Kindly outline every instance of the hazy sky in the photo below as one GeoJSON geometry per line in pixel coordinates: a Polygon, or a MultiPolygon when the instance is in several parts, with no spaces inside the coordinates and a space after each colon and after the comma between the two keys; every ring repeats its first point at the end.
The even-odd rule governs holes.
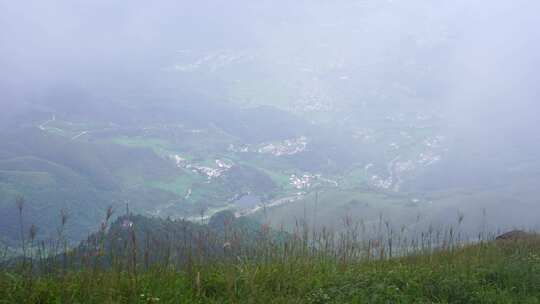
{"type": "MultiPolygon", "coordinates": [[[[361,93],[378,88],[384,91],[399,85],[416,92],[430,103],[439,105],[457,126],[469,130],[473,125],[481,133],[498,128],[505,132],[535,128],[539,89],[540,33],[539,2],[534,0],[496,1],[380,1],[376,0],[306,1],[127,1],[95,0],[18,1],[0,0],[0,81],[4,96],[43,87],[71,84],[95,90],[150,87],[161,81],[164,69],[174,65],[178,51],[193,50],[203,53],[215,50],[251,50],[260,57],[255,68],[277,77],[302,77],[299,69],[287,71],[275,62],[293,58],[306,65],[327,73],[330,64],[337,64],[352,74],[351,90],[357,89],[361,93]]],[[[324,81],[307,83],[330,91],[324,81]]]]}

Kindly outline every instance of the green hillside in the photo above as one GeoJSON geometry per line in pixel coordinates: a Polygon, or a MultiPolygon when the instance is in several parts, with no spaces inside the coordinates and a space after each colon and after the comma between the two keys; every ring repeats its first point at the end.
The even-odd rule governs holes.
{"type": "Polygon", "coordinates": [[[121,218],[91,237],[74,250],[51,258],[43,257],[43,250],[29,251],[26,256],[5,264],[0,271],[0,303],[538,303],[540,295],[540,243],[538,235],[519,233],[504,240],[494,240],[485,236],[473,244],[467,244],[459,238],[459,229],[422,233],[404,241],[399,234],[372,239],[358,239],[352,226],[346,234],[314,233],[306,230],[297,235],[278,233],[246,219],[235,220],[231,213],[222,213],[203,225],[180,221],[150,219],[139,216],[121,218]]]}

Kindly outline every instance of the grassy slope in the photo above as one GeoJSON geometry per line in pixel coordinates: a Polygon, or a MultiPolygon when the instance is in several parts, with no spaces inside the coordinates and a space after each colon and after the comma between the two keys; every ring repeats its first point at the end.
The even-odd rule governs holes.
{"type": "Polygon", "coordinates": [[[2,233],[12,244],[17,242],[18,236],[17,211],[14,204],[15,197],[24,196],[27,202],[25,206],[25,230],[32,224],[38,225],[40,238],[55,235],[59,220],[60,209],[64,209],[73,218],[70,237],[78,241],[98,226],[105,208],[110,205],[120,208],[129,200],[131,209],[138,210],[170,200],[172,194],[152,189],[140,189],[136,181],[141,180],[155,180],[164,179],[176,172],[175,168],[148,149],[126,147],[105,143],[78,141],[44,132],[36,128],[22,128],[12,131],[4,131],[0,132],[0,170],[0,226],[2,233]]]}
{"type": "Polygon", "coordinates": [[[240,261],[208,265],[178,271],[155,269],[136,274],[132,272],[94,271],[70,272],[64,277],[60,275],[45,276],[33,281],[31,287],[20,276],[5,272],[0,274],[0,303],[58,303],[62,301],[77,303],[538,303],[540,296],[540,243],[537,240],[472,246],[457,250],[384,261],[353,263],[330,259],[307,258],[295,260],[252,263],[240,261]]]}

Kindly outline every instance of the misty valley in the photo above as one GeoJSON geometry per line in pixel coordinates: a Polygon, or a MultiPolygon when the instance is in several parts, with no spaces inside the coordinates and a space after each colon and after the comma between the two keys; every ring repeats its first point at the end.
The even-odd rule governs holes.
{"type": "Polygon", "coordinates": [[[540,296],[539,186],[540,180],[539,80],[540,26],[536,13],[540,7],[534,0],[445,2],[352,0],[268,1],[110,1],[0,2],[0,303],[538,303],[540,296]]]}
{"type": "MultiPolygon", "coordinates": [[[[194,101],[193,112],[188,114],[190,105],[185,102],[179,108],[142,104],[139,109],[120,109],[109,121],[89,111],[80,116],[52,108],[35,115],[36,119],[24,127],[4,131],[2,166],[2,186],[6,203],[3,214],[15,214],[16,210],[9,207],[17,195],[24,195],[28,201],[28,208],[36,208],[35,225],[44,226],[63,209],[76,218],[75,222],[87,225],[73,228],[80,234],[74,236],[81,238],[98,224],[107,206],[112,205],[118,210],[124,210],[126,205],[134,212],[151,216],[192,219],[198,221],[220,211],[230,209],[240,214],[259,217],[263,210],[275,218],[276,225],[290,223],[303,214],[295,213],[293,205],[313,204],[313,194],[318,191],[325,200],[319,203],[336,209],[328,214],[336,224],[353,209],[359,216],[377,217],[396,207],[412,215],[434,208],[441,198],[414,185],[415,176],[423,174],[438,163],[447,152],[443,135],[437,133],[439,121],[424,114],[373,117],[369,125],[335,127],[313,122],[273,107],[261,106],[245,110],[221,105],[201,106],[200,101],[194,101]],[[92,206],[91,211],[80,214],[76,210],[88,204],[92,206]],[[343,202],[331,202],[337,196],[343,196],[343,202]],[[65,182],[74,183],[74,188],[65,187],[65,182]],[[280,212],[289,212],[289,217],[281,217],[280,212]]],[[[3,224],[16,235],[16,221],[3,224]]]]}
{"type": "MultiPolygon", "coordinates": [[[[443,113],[428,107],[390,108],[373,103],[361,109],[354,119],[346,119],[330,124],[327,120],[338,113],[336,109],[317,109],[318,117],[310,115],[319,102],[317,98],[294,111],[274,105],[246,105],[210,100],[195,93],[175,99],[130,99],[124,102],[116,102],[73,88],[57,88],[50,98],[4,122],[1,157],[2,221],[8,242],[16,243],[18,239],[16,209],[12,205],[16,197],[24,196],[28,202],[28,221],[40,226],[40,235],[44,237],[55,232],[54,222],[62,209],[73,218],[70,236],[75,240],[81,239],[98,226],[107,206],[122,211],[128,208],[133,212],[153,217],[204,220],[221,211],[232,210],[240,215],[263,219],[276,227],[292,225],[297,219],[306,216],[306,210],[320,209],[318,217],[309,220],[338,229],[345,215],[373,222],[382,216],[393,221],[396,226],[405,225],[418,228],[452,223],[445,213],[467,212],[466,231],[478,231],[484,213],[489,212],[492,221],[497,221],[499,206],[510,201],[529,199],[539,175],[534,173],[539,163],[514,154],[500,156],[501,160],[484,159],[491,156],[464,154],[448,127],[443,113]],[[70,99],[85,100],[85,104],[70,106],[70,99]],[[498,168],[491,167],[497,162],[507,162],[498,168]],[[507,173],[509,165],[517,169],[507,173]]],[[[527,218],[521,217],[507,226],[523,224],[527,218]]]]}

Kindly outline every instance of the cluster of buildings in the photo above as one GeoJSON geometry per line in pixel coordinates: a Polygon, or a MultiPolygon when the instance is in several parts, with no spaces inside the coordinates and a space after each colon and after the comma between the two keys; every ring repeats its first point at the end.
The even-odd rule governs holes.
{"type": "Polygon", "coordinates": [[[301,176],[298,176],[294,174],[293,174],[289,177],[289,181],[291,185],[300,190],[303,189],[307,189],[312,185],[312,181],[317,178],[317,176],[308,174],[305,174],[301,176]]]}
{"type": "MultiPolygon", "coordinates": [[[[387,168],[388,174],[368,174],[368,170],[374,165],[369,163],[365,168],[365,172],[369,176],[369,184],[373,187],[386,190],[393,190],[398,191],[403,181],[404,176],[408,173],[413,171],[420,167],[426,167],[442,160],[442,154],[437,152],[443,147],[444,138],[440,136],[424,140],[424,145],[426,149],[411,159],[405,160],[400,160],[401,156],[396,157],[396,158],[388,163],[387,168]]],[[[389,146],[395,149],[399,149],[399,145],[392,143],[389,146]]]]}
{"type": "Polygon", "coordinates": [[[438,135],[433,138],[429,138],[424,140],[424,145],[429,148],[440,148],[445,138],[442,136],[438,135]]]}
{"type": "Polygon", "coordinates": [[[209,180],[220,176],[226,171],[220,168],[213,168],[204,166],[192,165],[191,164],[186,166],[186,169],[190,169],[192,172],[200,174],[206,176],[209,180]]]}
{"type": "Polygon", "coordinates": [[[423,153],[420,153],[417,162],[420,165],[425,166],[429,166],[441,160],[442,158],[442,156],[431,152],[427,152],[423,153]]]}
{"type": "Polygon", "coordinates": [[[271,154],[275,156],[289,155],[293,155],[302,152],[306,150],[308,141],[304,135],[300,137],[295,139],[291,139],[276,143],[272,143],[264,145],[258,148],[258,153],[265,154],[271,154]]]}
{"type": "Polygon", "coordinates": [[[293,155],[305,151],[307,147],[308,141],[307,137],[303,136],[293,139],[288,139],[280,142],[270,143],[264,143],[256,145],[250,145],[234,146],[233,144],[229,145],[229,151],[243,153],[252,152],[250,153],[270,154],[276,156],[282,156],[293,155]]]}
{"type": "Polygon", "coordinates": [[[372,175],[370,178],[370,185],[376,188],[387,190],[393,189],[398,191],[403,180],[404,175],[415,170],[419,166],[429,166],[441,160],[443,157],[432,152],[425,152],[419,154],[418,158],[414,160],[398,161],[397,160],[392,162],[388,165],[388,177],[383,177],[379,175],[372,175]]]}
{"type": "Polygon", "coordinates": [[[391,176],[384,178],[378,175],[372,175],[370,179],[370,185],[373,187],[387,190],[391,188],[394,183],[393,181],[393,177],[391,176]]]}
{"type": "Polygon", "coordinates": [[[433,164],[442,160],[442,155],[436,151],[443,152],[447,151],[447,149],[443,149],[444,145],[445,137],[440,135],[437,136],[424,140],[424,144],[427,149],[425,152],[420,153],[417,160],[417,164],[424,166],[429,166],[433,164]]]}
{"type": "Polygon", "coordinates": [[[216,168],[205,166],[201,166],[189,163],[186,159],[178,155],[173,155],[172,157],[175,161],[177,167],[179,168],[191,170],[192,172],[200,174],[206,176],[209,180],[220,176],[227,171],[233,167],[233,163],[229,161],[218,159],[215,160],[216,168]]]}
{"type": "Polygon", "coordinates": [[[305,173],[307,174],[300,175],[292,174],[289,178],[290,184],[299,190],[306,189],[310,188],[316,180],[319,184],[323,183],[337,187],[339,185],[337,181],[331,180],[332,179],[323,178],[321,174],[313,174],[305,173]]]}

